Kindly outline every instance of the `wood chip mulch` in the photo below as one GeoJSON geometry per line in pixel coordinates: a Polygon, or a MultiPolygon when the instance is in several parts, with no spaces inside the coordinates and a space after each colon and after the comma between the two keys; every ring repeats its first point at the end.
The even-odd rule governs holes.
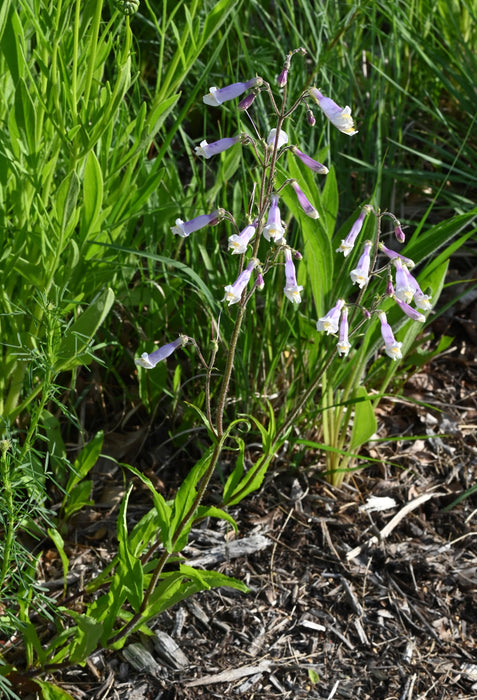
{"type": "MultiPolygon", "coordinates": [[[[477,483],[477,372],[474,340],[466,338],[409,380],[399,401],[382,402],[378,415],[378,435],[390,440],[370,444],[367,454],[375,459],[338,491],[321,480],[322,455],[309,456],[310,467],[291,474],[282,468],[271,474],[263,488],[233,512],[239,527],[239,539],[225,523],[207,522],[193,532],[185,556],[191,565],[214,568],[246,582],[251,592],[245,595],[227,588],[205,592],[160,615],[152,626],[155,637],[133,636],[121,652],[95,654],[85,667],[68,670],[54,679],[79,700],[188,700],[206,698],[292,699],[457,700],[477,697],[477,492],[446,511],[459,494],[477,483]]],[[[108,526],[103,510],[100,524],[106,533],[108,526]]],[[[113,528],[117,507],[110,512],[113,528]]]]}

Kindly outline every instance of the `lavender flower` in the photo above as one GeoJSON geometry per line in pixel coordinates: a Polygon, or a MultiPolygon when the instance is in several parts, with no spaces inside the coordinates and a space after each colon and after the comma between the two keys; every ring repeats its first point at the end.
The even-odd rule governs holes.
{"type": "Polygon", "coordinates": [[[365,205],[362,209],[358,217],[352,226],[350,231],[344,240],[342,240],[340,246],[336,250],[336,252],[342,252],[346,258],[353,249],[356,240],[363,226],[365,217],[372,208],[370,205],[365,205]]]}
{"type": "Polygon", "coordinates": [[[411,259],[404,256],[391,249],[387,248],[383,243],[379,243],[379,249],[384,253],[392,260],[399,258],[410,270],[416,265],[411,259]]]}
{"type": "Polygon", "coordinates": [[[257,220],[252,223],[248,225],[240,234],[235,234],[229,237],[228,242],[228,249],[231,250],[232,254],[242,254],[246,251],[248,244],[254,235],[258,224],[257,220]]]}
{"type": "Polygon", "coordinates": [[[292,187],[295,191],[297,195],[298,201],[305,214],[311,218],[315,219],[319,218],[319,214],[307,198],[299,186],[296,180],[291,180],[290,183],[292,187]]]}
{"type": "Polygon", "coordinates": [[[395,292],[396,298],[408,304],[411,302],[418,287],[417,281],[410,274],[405,264],[404,265],[400,258],[396,258],[393,260],[396,270],[396,285],[395,292]]]}
{"type": "Polygon", "coordinates": [[[253,92],[247,95],[238,103],[237,107],[238,109],[243,111],[249,109],[252,105],[258,93],[258,90],[257,92],[253,92]]]}
{"type": "Polygon", "coordinates": [[[349,352],[351,346],[348,339],[349,326],[348,323],[348,313],[347,308],[345,305],[342,310],[340,323],[339,328],[339,337],[337,345],[338,353],[341,356],[347,356],[349,352]]]}
{"type": "Polygon", "coordinates": [[[180,335],[176,340],[166,344],[149,354],[145,352],[140,357],[135,359],[135,364],[146,369],[152,369],[160,362],[164,360],[174,352],[178,347],[183,346],[190,340],[186,335],[180,335]]]}
{"type": "Polygon", "coordinates": [[[339,299],[335,306],[323,317],[318,320],[316,325],[318,331],[324,331],[328,334],[335,334],[338,330],[338,328],[341,311],[345,304],[345,299],[339,299]]]}
{"type": "Polygon", "coordinates": [[[201,215],[193,219],[186,222],[182,221],[180,218],[176,219],[175,226],[171,227],[172,233],[184,238],[189,236],[192,233],[208,225],[212,225],[218,222],[222,218],[225,213],[223,209],[219,209],[208,215],[201,215]]]}
{"type": "Polygon", "coordinates": [[[224,151],[241,141],[242,136],[236,136],[221,139],[208,145],[207,140],[203,140],[198,147],[195,147],[195,152],[197,156],[201,156],[207,159],[224,151]]]}
{"type": "Polygon", "coordinates": [[[356,268],[351,271],[350,275],[352,282],[362,288],[368,283],[369,279],[370,257],[370,253],[372,245],[372,241],[369,240],[365,242],[364,251],[359,260],[356,268]]]}
{"type": "Polygon", "coordinates": [[[395,340],[392,330],[388,322],[384,311],[378,312],[378,316],[381,322],[381,332],[385,345],[385,352],[392,360],[397,360],[402,358],[402,353],[401,351],[402,343],[395,340]]]}
{"type": "Polygon", "coordinates": [[[253,269],[257,266],[258,262],[257,258],[252,258],[245,270],[244,269],[235,282],[231,285],[225,286],[225,296],[223,300],[227,302],[230,305],[237,303],[241,300],[242,294],[250,279],[253,269]]]}
{"type": "Polygon", "coordinates": [[[284,243],[284,238],[285,228],[282,226],[280,212],[278,205],[279,197],[276,193],[271,196],[271,203],[267,219],[267,223],[263,230],[263,234],[266,240],[270,241],[271,240],[278,244],[284,243]]]}
{"type": "Polygon", "coordinates": [[[211,86],[209,93],[203,97],[203,102],[210,106],[218,106],[227,101],[234,99],[242,94],[247,90],[262,85],[264,80],[260,77],[256,77],[246,82],[241,82],[235,83],[220,89],[211,86]]]}
{"type": "Polygon", "coordinates": [[[285,296],[293,303],[299,304],[301,301],[301,297],[300,293],[304,287],[297,285],[295,269],[290,249],[286,248],[285,251],[285,271],[286,283],[284,289],[285,296]]]}
{"type": "MultiPolygon", "coordinates": [[[[277,149],[279,149],[288,143],[288,136],[284,130],[280,130],[278,138],[278,142],[277,149]]],[[[267,144],[271,146],[274,145],[275,140],[277,131],[276,128],[272,128],[269,133],[267,139],[267,144]]]]}
{"type": "Polygon", "coordinates": [[[313,159],[304,153],[295,146],[294,145],[291,149],[294,154],[309,168],[315,172],[321,174],[326,174],[329,172],[328,168],[324,165],[313,159]]]}
{"type": "Polygon", "coordinates": [[[348,105],[344,109],[340,107],[330,98],[323,96],[321,92],[316,88],[312,87],[309,91],[310,96],[316,101],[325,115],[338,130],[349,135],[353,135],[358,133],[354,128],[354,122],[351,116],[351,110],[348,105]]]}
{"type": "Polygon", "coordinates": [[[399,298],[395,297],[397,303],[405,314],[410,318],[416,321],[424,322],[426,320],[424,315],[419,312],[413,308],[407,303],[400,300],[399,298]]]}

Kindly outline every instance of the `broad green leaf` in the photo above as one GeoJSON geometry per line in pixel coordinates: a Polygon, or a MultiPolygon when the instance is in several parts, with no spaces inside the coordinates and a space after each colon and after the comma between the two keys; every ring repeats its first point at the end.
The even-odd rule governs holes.
{"type": "Polygon", "coordinates": [[[78,613],[70,609],[69,614],[75,621],[77,626],[75,636],[71,643],[71,649],[69,657],[69,661],[72,665],[83,663],[97,649],[99,640],[101,636],[103,628],[102,623],[91,617],[86,614],[78,613]]]}
{"type": "Polygon", "coordinates": [[[119,559],[118,575],[122,576],[122,585],[128,592],[128,599],[134,611],[137,612],[141,605],[143,597],[143,584],[144,574],[141,562],[129,548],[129,541],[127,525],[127,507],[133,484],[130,485],[122,501],[117,523],[117,534],[119,545],[118,553],[119,559]]]}
{"type": "Polygon", "coordinates": [[[68,494],[71,488],[85,477],[96,463],[99,457],[102,448],[104,437],[103,431],[99,431],[92,440],[89,441],[82,449],[75,461],[72,467],[72,472],[68,481],[66,488],[68,494]]]}
{"type": "Polygon", "coordinates": [[[82,240],[85,240],[94,229],[100,214],[103,198],[103,181],[101,169],[97,157],[92,149],[87,157],[84,172],[83,190],[84,196],[81,225],[82,233],[81,232],[82,240]]]}
{"type": "Polygon", "coordinates": [[[86,506],[90,506],[94,505],[94,501],[91,500],[90,497],[93,485],[93,482],[89,480],[84,480],[72,487],[68,493],[64,500],[63,517],[66,521],[76,512],[82,509],[86,506]]]}
{"type": "Polygon", "coordinates": [[[373,408],[373,405],[369,398],[366,389],[362,386],[358,386],[354,393],[354,398],[362,399],[356,402],[354,410],[354,419],[351,438],[349,445],[349,450],[352,451],[358,449],[368,441],[377,431],[377,422],[373,408]]]}
{"type": "Polygon", "coordinates": [[[48,681],[43,680],[38,678],[33,678],[34,682],[38,685],[41,690],[41,696],[42,700],[74,700],[74,697],[62,688],[48,681]]]}

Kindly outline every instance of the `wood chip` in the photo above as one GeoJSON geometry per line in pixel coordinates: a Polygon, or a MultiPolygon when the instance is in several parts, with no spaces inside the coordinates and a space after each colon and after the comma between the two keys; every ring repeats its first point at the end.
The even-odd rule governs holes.
{"type": "Polygon", "coordinates": [[[155,630],[154,648],[157,653],[165,662],[168,666],[179,670],[185,668],[190,665],[189,660],[171,636],[162,630],[155,630]]]}
{"type": "Polygon", "coordinates": [[[272,667],[272,661],[268,660],[264,660],[256,665],[246,665],[238,668],[227,670],[217,674],[212,674],[190,682],[186,683],[184,687],[195,687],[203,685],[209,685],[219,683],[228,683],[244,677],[266,672],[272,667]]]}
{"type": "Polygon", "coordinates": [[[252,535],[252,536],[224,543],[215,547],[210,548],[206,553],[200,556],[191,558],[187,560],[188,565],[194,567],[209,568],[214,566],[219,563],[255,553],[264,549],[272,544],[271,540],[262,535],[252,535]]]}

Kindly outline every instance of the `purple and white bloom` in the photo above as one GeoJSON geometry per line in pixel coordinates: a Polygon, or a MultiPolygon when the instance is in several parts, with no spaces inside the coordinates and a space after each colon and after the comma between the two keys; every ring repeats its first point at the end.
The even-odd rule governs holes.
{"type": "Polygon", "coordinates": [[[419,286],[415,292],[414,297],[414,302],[419,309],[424,310],[430,310],[432,307],[431,300],[430,296],[423,293],[419,286]]]}
{"type": "Polygon", "coordinates": [[[263,290],[265,285],[264,278],[262,273],[258,273],[256,278],[255,285],[258,290],[263,290]]]}
{"type": "Polygon", "coordinates": [[[286,283],[284,289],[285,296],[293,303],[299,304],[301,301],[301,296],[300,292],[304,289],[302,286],[297,284],[295,269],[290,249],[286,248],[285,251],[285,271],[286,283]]]}
{"type": "Polygon", "coordinates": [[[312,87],[309,91],[310,96],[316,101],[321,109],[334,126],[343,133],[350,135],[358,133],[355,129],[350,107],[346,106],[344,109],[340,107],[330,98],[326,97],[316,88],[312,87]]]}
{"type": "Polygon", "coordinates": [[[405,314],[410,318],[416,321],[422,322],[426,321],[425,316],[405,302],[401,301],[399,298],[395,297],[397,303],[405,314]]]}
{"type": "Polygon", "coordinates": [[[257,258],[252,258],[247,266],[232,285],[225,286],[225,296],[223,300],[227,302],[229,306],[233,304],[237,303],[241,300],[242,294],[250,279],[253,269],[257,266],[258,262],[257,258]]]}
{"type": "Polygon", "coordinates": [[[266,240],[273,240],[276,244],[280,244],[284,243],[284,237],[285,229],[282,224],[279,207],[278,205],[279,197],[276,193],[271,196],[271,203],[267,218],[267,222],[263,230],[263,234],[266,240]]]}
{"type": "Polygon", "coordinates": [[[415,265],[414,261],[400,254],[393,250],[388,248],[380,241],[378,248],[384,253],[392,260],[399,258],[408,268],[408,269],[412,269],[415,265]]]}
{"type": "Polygon", "coordinates": [[[348,313],[347,308],[345,305],[342,310],[340,323],[339,328],[339,337],[337,345],[338,352],[339,356],[347,356],[351,347],[348,338],[349,329],[348,318],[348,313]]]}
{"type": "Polygon", "coordinates": [[[208,215],[204,214],[186,222],[182,221],[180,218],[176,219],[175,226],[171,227],[172,233],[184,238],[189,236],[191,233],[201,229],[208,225],[216,224],[223,216],[225,210],[219,209],[208,215]]]}
{"type": "Polygon", "coordinates": [[[394,263],[396,271],[396,283],[395,292],[396,298],[408,304],[411,302],[418,287],[417,281],[412,276],[405,265],[400,258],[394,258],[394,263]]]}
{"type": "Polygon", "coordinates": [[[206,140],[203,140],[198,147],[195,147],[195,152],[197,156],[201,156],[208,159],[224,151],[233,146],[241,140],[241,136],[237,136],[233,137],[226,137],[210,144],[208,144],[206,140]]]}
{"type": "Polygon", "coordinates": [[[319,318],[316,325],[318,331],[324,331],[328,334],[335,334],[338,330],[340,315],[345,303],[345,299],[339,299],[335,306],[323,317],[319,318]]]}
{"type": "MultiPolygon", "coordinates": [[[[278,138],[278,142],[277,149],[279,149],[288,143],[288,135],[284,130],[280,130],[278,138]]],[[[276,128],[272,128],[269,133],[267,139],[267,144],[271,146],[274,145],[276,137],[277,132],[276,128]]]]}
{"type": "Polygon", "coordinates": [[[353,249],[356,240],[363,226],[365,218],[368,213],[372,209],[370,205],[365,205],[362,209],[358,217],[352,226],[346,238],[341,240],[341,244],[336,250],[336,252],[342,252],[346,258],[353,249]]]}
{"type": "Polygon", "coordinates": [[[301,207],[306,215],[313,219],[319,218],[318,212],[313,206],[307,198],[301,189],[296,180],[291,180],[290,183],[297,195],[298,201],[301,207]]]}
{"type": "Polygon", "coordinates": [[[260,77],[256,77],[246,82],[241,82],[235,83],[220,89],[211,86],[209,93],[203,97],[203,102],[210,106],[218,106],[227,101],[234,99],[242,94],[247,90],[262,85],[264,80],[260,77]]]}
{"type": "Polygon", "coordinates": [[[392,360],[397,360],[402,358],[402,353],[401,351],[402,343],[395,340],[391,327],[387,321],[386,313],[383,311],[378,312],[378,316],[381,322],[381,332],[385,345],[385,352],[392,360]]]}
{"type": "Polygon", "coordinates": [[[405,235],[403,231],[399,222],[397,222],[395,228],[395,236],[398,241],[398,242],[403,243],[405,242],[405,235]]]}
{"type": "Polygon", "coordinates": [[[294,145],[291,149],[294,154],[309,168],[315,172],[321,174],[326,174],[330,171],[326,166],[313,159],[304,153],[295,146],[294,145]]]}
{"type": "Polygon", "coordinates": [[[350,272],[350,276],[353,283],[358,285],[361,290],[369,281],[370,253],[372,246],[372,241],[369,240],[365,242],[364,251],[359,260],[356,268],[350,272]]]}
{"type": "Polygon", "coordinates": [[[258,223],[259,222],[255,221],[247,226],[246,226],[240,234],[235,234],[229,237],[228,242],[228,249],[231,250],[232,254],[243,254],[247,249],[248,244],[255,234],[258,223]]]}
{"type": "Polygon", "coordinates": [[[179,347],[186,345],[190,339],[186,336],[181,334],[176,340],[166,344],[149,354],[145,352],[140,357],[135,359],[135,364],[146,369],[152,369],[160,362],[164,360],[174,352],[179,347]]]}

